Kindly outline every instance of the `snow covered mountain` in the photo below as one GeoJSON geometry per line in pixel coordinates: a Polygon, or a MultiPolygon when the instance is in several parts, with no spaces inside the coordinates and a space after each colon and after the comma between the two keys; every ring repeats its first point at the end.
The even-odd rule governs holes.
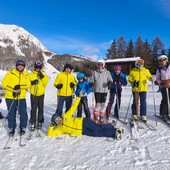
{"type": "Polygon", "coordinates": [[[26,61],[27,69],[31,69],[33,65],[34,61],[39,60],[45,63],[43,64],[45,65],[49,63],[53,66],[53,67],[58,69],[62,69],[65,63],[69,62],[75,66],[75,62],[76,63],[92,62],[92,60],[81,56],[67,55],[67,56],[54,53],[48,50],[38,39],[22,28],[18,26],[14,25],[8,25],[0,24],[0,69],[7,70],[11,69],[14,65],[16,60],[18,59],[22,59],[26,61]]]}

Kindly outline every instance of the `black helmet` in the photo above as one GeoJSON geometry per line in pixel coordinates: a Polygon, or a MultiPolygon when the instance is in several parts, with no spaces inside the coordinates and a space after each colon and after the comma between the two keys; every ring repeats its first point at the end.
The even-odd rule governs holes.
{"type": "Polygon", "coordinates": [[[67,67],[68,68],[72,70],[73,69],[72,65],[67,63],[67,64],[64,65],[64,71],[67,67]]]}
{"type": "Polygon", "coordinates": [[[36,61],[34,64],[34,68],[38,68],[42,69],[42,63],[40,61],[36,61]]]}
{"type": "Polygon", "coordinates": [[[25,61],[21,60],[17,60],[16,63],[16,67],[20,65],[24,66],[25,68],[25,61]]]}

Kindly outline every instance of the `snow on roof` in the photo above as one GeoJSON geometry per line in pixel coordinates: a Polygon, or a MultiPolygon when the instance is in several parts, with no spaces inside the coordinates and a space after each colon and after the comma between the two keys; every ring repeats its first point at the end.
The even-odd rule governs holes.
{"type": "Polygon", "coordinates": [[[139,57],[133,57],[129,58],[125,58],[111,59],[105,60],[105,63],[111,63],[118,62],[122,62],[135,61],[141,58],[139,57]]]}

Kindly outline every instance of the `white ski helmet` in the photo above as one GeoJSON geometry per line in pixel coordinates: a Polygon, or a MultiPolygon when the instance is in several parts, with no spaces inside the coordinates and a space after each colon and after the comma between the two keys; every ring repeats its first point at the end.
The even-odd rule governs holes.
{"type": "Polygon", "coordinates": [[[158,60],[165,59],[167,59],[168,62],[168,57],[166,55],[162,55],[158,57],[158,60]]]}
{"type": "Polygon", "coordinates": [[[101,59],[102,60],[98,60],[97,63],[97,67],[98,65],[98,64],[102,63],[104,69],[105,65],[105,61],[101,59]]]}
{"type": "Polygon", "coordinates": [[[136,59],[135,66],[140,69],[141,68],[144,66],[144,60],[142,59],[138,59],[137,61],[136,59]]]}

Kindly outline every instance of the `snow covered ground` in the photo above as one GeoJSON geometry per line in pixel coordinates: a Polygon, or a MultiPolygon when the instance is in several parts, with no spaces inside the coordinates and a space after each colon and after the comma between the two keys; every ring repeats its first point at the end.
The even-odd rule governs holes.
{"type": "MultiPolygon", "coordinates": [[[[162,122],[158,119],[157,131],[151,131],[141,123],[140,124],[145,128],[140,130],[140,139],[137,141],[131,140],[129,125],[123,125],[119,122],[118,127],[125,127],[125,133],[122,140],[118,141],[108,138],[97,138],[84,136],[80,137],[72,137],[66,136],[62,138],[52,137],[46,137],[47,129],[50,123],[51,115],[55,112],[56,106],[56,90],[53,86],[53,84],[56,74],[48,73],[50,77],[50,82],[46,89],[45,104],[45,121],[43,129],[44,137],[35,139],[28,141],[25,147],[19,147],[19,140],[13,142],[12,148],[8,150],[3,150],[7,139],[7,123],[4,119],[0,121],[0,170],[61,170],[59,169],[67,170],[119,170],[134,170],[138,169],[143,170],[149,169],[154,170],[168,170],[170,167],[170,129],[162,122]]],[[[128,108],[131,92],[131,87],[129,86],[123,89],[120,115],[123,119],[127,111],[127,106],[128,108]]],[[[147,95],[148,111],[148,119],[154,126],[155,124],[152,86],[149,86],[148,97],[147,95]]],[[[157,92],[158,88],[157,86],[154,87],[157,115],[159,111],[159,106],[161,98],[161,94],[157,92]]],[[[5,116],[7,113],[5,101],[3,98],[3,102],[0,105],[0,110],[5,116]]],[[[27,97],[28,115],[30,111],[30,106],[29,93],[27,97]]],[[[92,97],[90,93],[89,97],[89,106],[92,110],[92,97]]],[[[4,72],[0,71],[0,79],[2,79],[4,72]]],[[[130,117],[131,108],[128,112],[130,117]]]]}

